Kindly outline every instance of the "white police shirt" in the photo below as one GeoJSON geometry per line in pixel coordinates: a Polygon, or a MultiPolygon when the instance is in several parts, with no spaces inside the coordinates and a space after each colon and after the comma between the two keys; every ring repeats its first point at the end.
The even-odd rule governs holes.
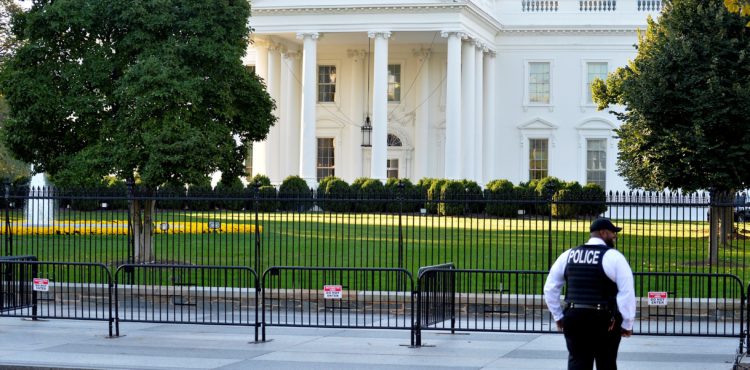
{"type": "MultiPolygon", "coordinates": [[[[607,277],[617,284],[618,292],[616,298],[618,309],[623,318],[622,329],[632,330],[635,316],[635,302],[634,283],[632,271],[627,261],[622,253],[612,247],[603,254],[602,267],[607,277]]],[[[561,254],[550,269],[544,288],[544,299],[555,321],[562,319],[563,315],[563,310],[561,302],[561,293],[565,280],[564,274],[571,248],[561,254]]],[[[601,238],[593,237],[588,240],[587,245],[607,245],[601,238]]]]}

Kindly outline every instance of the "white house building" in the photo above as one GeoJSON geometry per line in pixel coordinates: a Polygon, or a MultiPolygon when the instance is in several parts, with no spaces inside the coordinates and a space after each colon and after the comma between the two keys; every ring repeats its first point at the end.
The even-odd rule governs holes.
{"type": "Polygon", "coordinates": [[[494,179],[507,179],[515,183],[551,175],[567,181],[594,182],[610,190],[625,190],[626,184],[616,173],[617,139],[613,130],[621,124],[607,111],[597,111],[591,100],[590,83],[634,59],[638,29],[645,29],[647,16],[657,17],[662,3],[655,0],[253,0],[250,24],[254,29],[246,60],[266,82],[268,91],[277,103],[278,122],[264,142],[253,143],[250,172],[267,174],[276,185],[289,175],[299,175],[314,187],[323,176],[334,175],[350,182],[359,177],[419,179],[425,177],[476,180],[481,186],[494,179]]]}

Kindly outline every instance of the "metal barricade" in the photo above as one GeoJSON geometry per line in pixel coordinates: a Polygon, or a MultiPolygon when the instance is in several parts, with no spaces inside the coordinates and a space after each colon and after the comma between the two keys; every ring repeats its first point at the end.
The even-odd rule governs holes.
{"type": "Polygon", "coordinates": [[[115,310],[116,336],[120,333],[119,322],[141,322],[187,324],[254,326],[255,341],[258,341],[259,322],[258,301],[259,289],[257,273],[249,267],[228,266],[155,264],[125,264],[118,267],[115,273],[115,310]]]}
{"type": "Polygon", "coordinates": [[[406,269],[390,268],[303,267],[297,266],[274,266],[266,270],[262,275],[263,289],[262,297],[263,323],[262,339],[266,340],[266,326],[321,327],[351,328],[402,329],[410,330],[412,334],[412,345],[414,341],[414,328],[412,317],[415,302],[413,298],[414,286],[412,275],[406,269]]]}
{"type": "Polygon", "coordinates": [[[0,260],[0,268],[4,271],[14,271],[11,275],[18,279],[11,284],[22,288],[24,297],[19,299],[24,303],[12,309],[0,311],[0,316],[21,317],[36,319],[65,319],[107,321],[109,325],[109,336],[112,336],[113,317],[112,312],[112,303],[113,281],[111,272],[104,264],[94,263],[60,262],[51,262],[4,258],[0,260]]]}
{"type": "MultiPolygon", "coordinates": [[[[0,312],[11,311],[31,307],[35,304],[32,286],[33,282],[33,277],[37,275],[35,269],[37,265],[13,264],[2,264],[0,267],[0,276],[2,276],[0,283],[0,312]]],[[[36,256],[9,256],[7,257],[0,257],[0,262],[7,261],[36,261],[36,256]]]]}

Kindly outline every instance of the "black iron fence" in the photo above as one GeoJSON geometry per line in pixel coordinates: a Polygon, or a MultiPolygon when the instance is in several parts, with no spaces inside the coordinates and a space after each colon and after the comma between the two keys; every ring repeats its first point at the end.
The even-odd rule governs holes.
{"type": "Polygon", "coordinates": [[[452,261],[457,268],[497,270],[546,270],[560,253],[587,240],[590,220],[600,215],[612,218],[622,228],[617,244],[636,272],[723,273],[738,275],[746,284],[750,279],[750,263],[747,259],[750,207],[734,199],[724,202],[706,196],[639,192],[611,193],[602,199],[578,198],[501,197],[497,195],[473,195],[458,199],[434,199],[396,192],[379,194],[376,198],[333,198],[311,193],[277,195],[265,199],[258,190],[240,194],[175,196],[170,193],[104,193],[66,192],[49,189],[27,191],[7,191],[4,203],[3,243],[5,256],[36,255],[40,260],[102,263],[115,268],[123,264],[147,262],[194,265],[247,266],[259,272],[274,266],[403,268],[416,275],[420,267],[452,261]],[[729,212],[720,225],[711,223],[710,209],[713,205],[729,212]]]}

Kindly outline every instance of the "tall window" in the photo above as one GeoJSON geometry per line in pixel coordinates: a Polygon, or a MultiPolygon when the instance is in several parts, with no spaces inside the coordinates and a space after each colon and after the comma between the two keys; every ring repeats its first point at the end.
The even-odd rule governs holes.
{"type": "Polygon", "coordinates": [[[529,139],[529,180],[541,179],[548,176],[549,153],[548,152],[548,139],[529,139]]]}
{"type": "Polygon", "coordinates": [[[401,65],[394,64],[392,65],[388,65],[388,102],[400,102],[401,82],[401,65]]]}
{"type": "Polygon", "coordinates": [[[335,176],[335,169],[334,138],[317,138],[317,180],[319,181],[328,176],[335,176]]]}
{"type": "Polygon", "coordinates": [[[586,95],[586,103],[592,103],[593,101],[591,87],[594,80],[598,78],[606,81],[608,70],[608,66],[607,62],[587,62],[587,74],[586,95]]]}
{"type": "Polygon", "coordinates": [[[335,102],[336,84],[336,66],[330,65],[320,65],[318,68],[318,102],[335,102]]]}
{"type": "Polygon", "coordinates": [[[528,91],[529,103],[550,104],[550,62],[531,62],[529,65],[529,84],[528,91]]]}
{"type": "Polygon", "coordinates": [[[399,178],[399,163],[398,159],[388,159],[387,162],[387,178],[399,178]]]}
{"type": "Polygon", "coordinates": [[[602,189],[606,189],[606,139],[587,139],[587,161],[586,182],[599,185],[602,189]]]}

